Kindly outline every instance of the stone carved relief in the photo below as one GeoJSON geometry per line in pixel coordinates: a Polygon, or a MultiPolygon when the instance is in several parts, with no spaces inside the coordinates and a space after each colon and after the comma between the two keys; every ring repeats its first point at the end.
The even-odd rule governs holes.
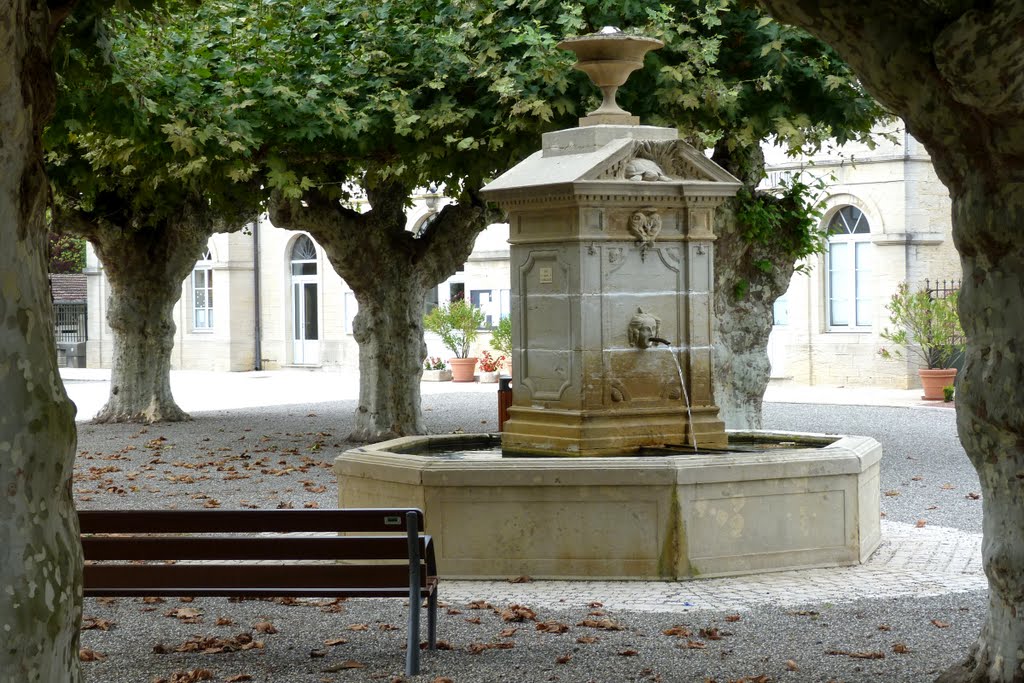
{"type": "Polygon", "coordinates": [[[631,319],[628,325],[627,335],[628,343],[635,348],[646,349],[651,347],[651,338],[659,336],[660,326],[661,322],[660,318],[645,312],[642,308],[638,308],[637,312],[631,319]]]}
{"type": "Polygon", "coordinates": [[[669,176],[665,175],[660,166],[655,162],[651,160],[642,158],[634,158],[627,162],[624,169],[624,174],[626,179],[632,181],[659,182],[667,182],[673,180],[669,176]]]}
{"type": "Polygon", "coordinates": [[[660,233],[663,225],[661,216],[656,211],[636,211],[630,218],[628,228],[630,232],[637,238],[636,242],[641,250],[641,261],[645,260],[646,253],[648,249],[654,248],[656,238],[660,233]]]}
{"type": "Polygon", "coordinates": [[[610,381],[610,397],[613,402],[627,402],[631,400],[631,396],[625,385],[619,379],[614,379],[610,381]]]}
{"type": "Polygon", "coordinates": [[[607,168],[598,179],[627,179],[637,181],[660,182],[676,180],[714,180],[687,157],[696,151],[681,141],[636,141],[630,151],[623,159],[607,168]]]}

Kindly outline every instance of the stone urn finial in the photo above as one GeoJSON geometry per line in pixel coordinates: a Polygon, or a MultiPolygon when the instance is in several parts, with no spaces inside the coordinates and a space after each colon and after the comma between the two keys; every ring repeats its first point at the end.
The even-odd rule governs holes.
{"type": "Polygon", "coordinates": [[[574,68],[584,71],[602,91],[604,98],[600,107],[579,120],[579,126],[606,124],[627,125],[639,125],[639,118],[620,108],[615,100],[618,87],[624,84],[631,72],[642,67],[645,54],[649,51],[663,47],[664,43],[656,39],[638,36],[631,36],[614,27],[606,27],[596,33],[561,41],[556,47],[572,51],[578,56],[574,68]]]}

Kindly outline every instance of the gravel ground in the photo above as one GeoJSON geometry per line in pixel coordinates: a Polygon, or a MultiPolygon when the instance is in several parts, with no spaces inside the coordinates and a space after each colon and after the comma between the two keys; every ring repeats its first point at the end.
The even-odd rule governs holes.
{"type": "MultiPolygon", "coordinates": [[[[498,682],[733,681],[928,681],[962,656],[979,631],[985,608],[984,592],[915,599],[880,599],[792,608],[763,607],[738,613],[691,611],[677,615],[621,611],[593,615],[623,628],[611,630],[578,625],[601,606],[584,604],[530,605],[538,621],[508,622],[500,615],[509,605],[480,609],[456,603],[441,610],[439,637],[452,648],[423,655],[423,673],[410,681],[498,682]],[[682,625],[690,635],[668,636],[661,631],[682,625]],[[551,622],[550,629],[564,633],[538,631],[536,623],[551,622]]],[[[403,681],[405,609],[400,600],[301,601],[298,605],[207,598],[183,605],[176,600],[152,604],[136,599],[87,599],[84,613],[101,626],[82,630],[82,646],[106,657],[83,665],[87,683],[203,681],[204,669],[217,681],[403,681]],[[190,639],[233,639],[242,632],[263,646],[209,655],[182,651],[190,639]],[[197,611],[192,617],[164,616],[177,607],[197,611]],[[348,642],[327,646],[325,642],[339,637],[348,642]]],[[[336,504],[331,460],[344,447],[355,403],[347,402],[198,413],[191,422],[148,426],[80,424],[75,493],[79,508],[330,507],[336,504]]],[[[967,494],[978,491],[977,478],[957,440],[951,410],[765,404],[766,428],[871,435],[883,443],[882,504],[887,519],[911,523],[917,520],[979,533],[982,506],[967,494]]],[[[493,405],[473,393],[423,396],[428,425],[433,432],[494,430],[493,405]]],[[[229,650],[245,640],[219,642],[229,650]]]]}

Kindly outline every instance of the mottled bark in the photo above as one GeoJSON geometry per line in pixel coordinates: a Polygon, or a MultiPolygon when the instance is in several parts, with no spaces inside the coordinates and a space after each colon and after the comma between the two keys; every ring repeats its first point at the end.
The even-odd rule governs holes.
{"type": "Polygon", "coordinates": [[[52,26],[46,3],[39,0],[11,0],[0,5],[0,245],[0,412],[0,577],[0,681],[7,683],[72,683],[79,680],[78,638],[81,615],[81,555],[77,519],[71,496],[71,479],[76,443],[74,408],[63,388],[57,368],[52,308],[46,275],[47,233],[44,221],[48,187],[42,170],[41,131],[54,105],[54,82],[49,55],[52,26]]]}
{"type": "Polygon", "coordinates": [[[957,419],[960,438],[979,475],[983,494],[984,520],[983,560],[989,584],[989,607],[983,629],[965,661],[943,674],[943,683],[1007,683],[1024,681],[1024,427],[1024,360],[1019,343],[1024,336],[1024,30],[1024,5],[1015,0],[984,2],[849,3],[838,0],[811,3],[791,0],[761,0],[779,19],[806,27],[837,48],[876,97],[905,119],[909,131],[927,146],[938,174],[951,192],[954,240],[961,255],[963,282],[958,305],[968,342],[964,369],[958,376],[957,419]]]}
{"type": "MultiPolygon", "coordinates": [[[[763,397],[770,378],[770,364],[767,352],[768,339],[772,328],[775,301],[786,292],[795,267],[795,258],[783,234],[777,235],[778,239],[764,243],[746,239],[736,217],[736,200],[729,200],[715,212],[714,306],[715,318],[714,397],[728,429],[761,429],[763,397]],[[769,270],[760,266],[765,263],[771,264],[769,270]]],[[[763,175],[764,158],[759,146],[728,151],[724,143],[716,148],[714,160],[742,180],[751,192],[763,175]]]]}
{"type": "Polygon", "coordinates": [[[334,268],[353,290],[360,307],[354,322],[354,335],[359,347],[360,394],[352,440],[369,441],[425,432],[420,400],[420,383],[426,348],[423,338],[424,301],[429,290],[454,273],[470,254],[475,238],[485,226],[482,204],[474,200],[443,208],[438,218],[418,238],[406,230],[405,208],[410,189],[390,184],[367,192],[371,210],[363,215],[344,208],[338,202],[316,192],[307,193],[303,203],[274,200],[271,204],[270,220],[279,227],[308,232],[325,251],[334,268]]]}
{"type": "Polygon", "coordinates": [[[96,423],[179,421],[188,420],[189,416],[175,403],[170,384],[170,367],[176,327],[172,315],[174,306],[180,298],[183,280],[189,275],[217,224],[198,200],[196,204],[183,206],[178,214],[151,225],[135,225],[128,219],[121,225],[79,214],[61,217],[72,230],[87,237],[93,245],[110,285],[107,320],[113,335],[113,350],[110,393],[107,403],[94,418],[96,423]]]}

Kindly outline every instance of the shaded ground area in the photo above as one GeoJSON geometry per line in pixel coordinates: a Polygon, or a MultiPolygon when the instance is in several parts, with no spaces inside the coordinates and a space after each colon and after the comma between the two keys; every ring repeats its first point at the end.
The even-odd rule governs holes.
{"type": "MultiPolygon", "coordinates": [[[[570,599],[553,604],[524,604],[526,621],[506,621],[507,603],[475,610],[470,602],[449,605],[442,612],[438,633],[453,649],[424,655],[422,682],[548,681],[609,683],[615,681],[927,681],[961,657],[977,634],[986,608],[983,591],[924,598],[879,599],[719,612],[690,610],[669,614],[617,609],[570,599]]],[[[147,603],[140,599],[89,599],[85,603],[86,623],[82,644],[104,658],[83,664],[86,682],[284,681],[403,681],[405,609],[400,600],[303,601],[297,605],[260,601],[230,602],[221,598],[147,603]]],[[[74,490],[80,508],[159,508],[330,507],[336,505],[336,487],[330,464],[345,446],[355,402],[342,402],[197,413],[193,422],[155,426],[81,424],[74,490]]],[[[869,434],[885,447],[882,475],[883,511],[889,520],[980,531],[981,503],[968,495],[978,490],[976,477],[956,439],[952,410],[767,404],[765,410],[768,428],[869,434]]],[[[433,432],[493,430],[495,406],[476,393],[424,396],[428,425],[433,432]]]]}

